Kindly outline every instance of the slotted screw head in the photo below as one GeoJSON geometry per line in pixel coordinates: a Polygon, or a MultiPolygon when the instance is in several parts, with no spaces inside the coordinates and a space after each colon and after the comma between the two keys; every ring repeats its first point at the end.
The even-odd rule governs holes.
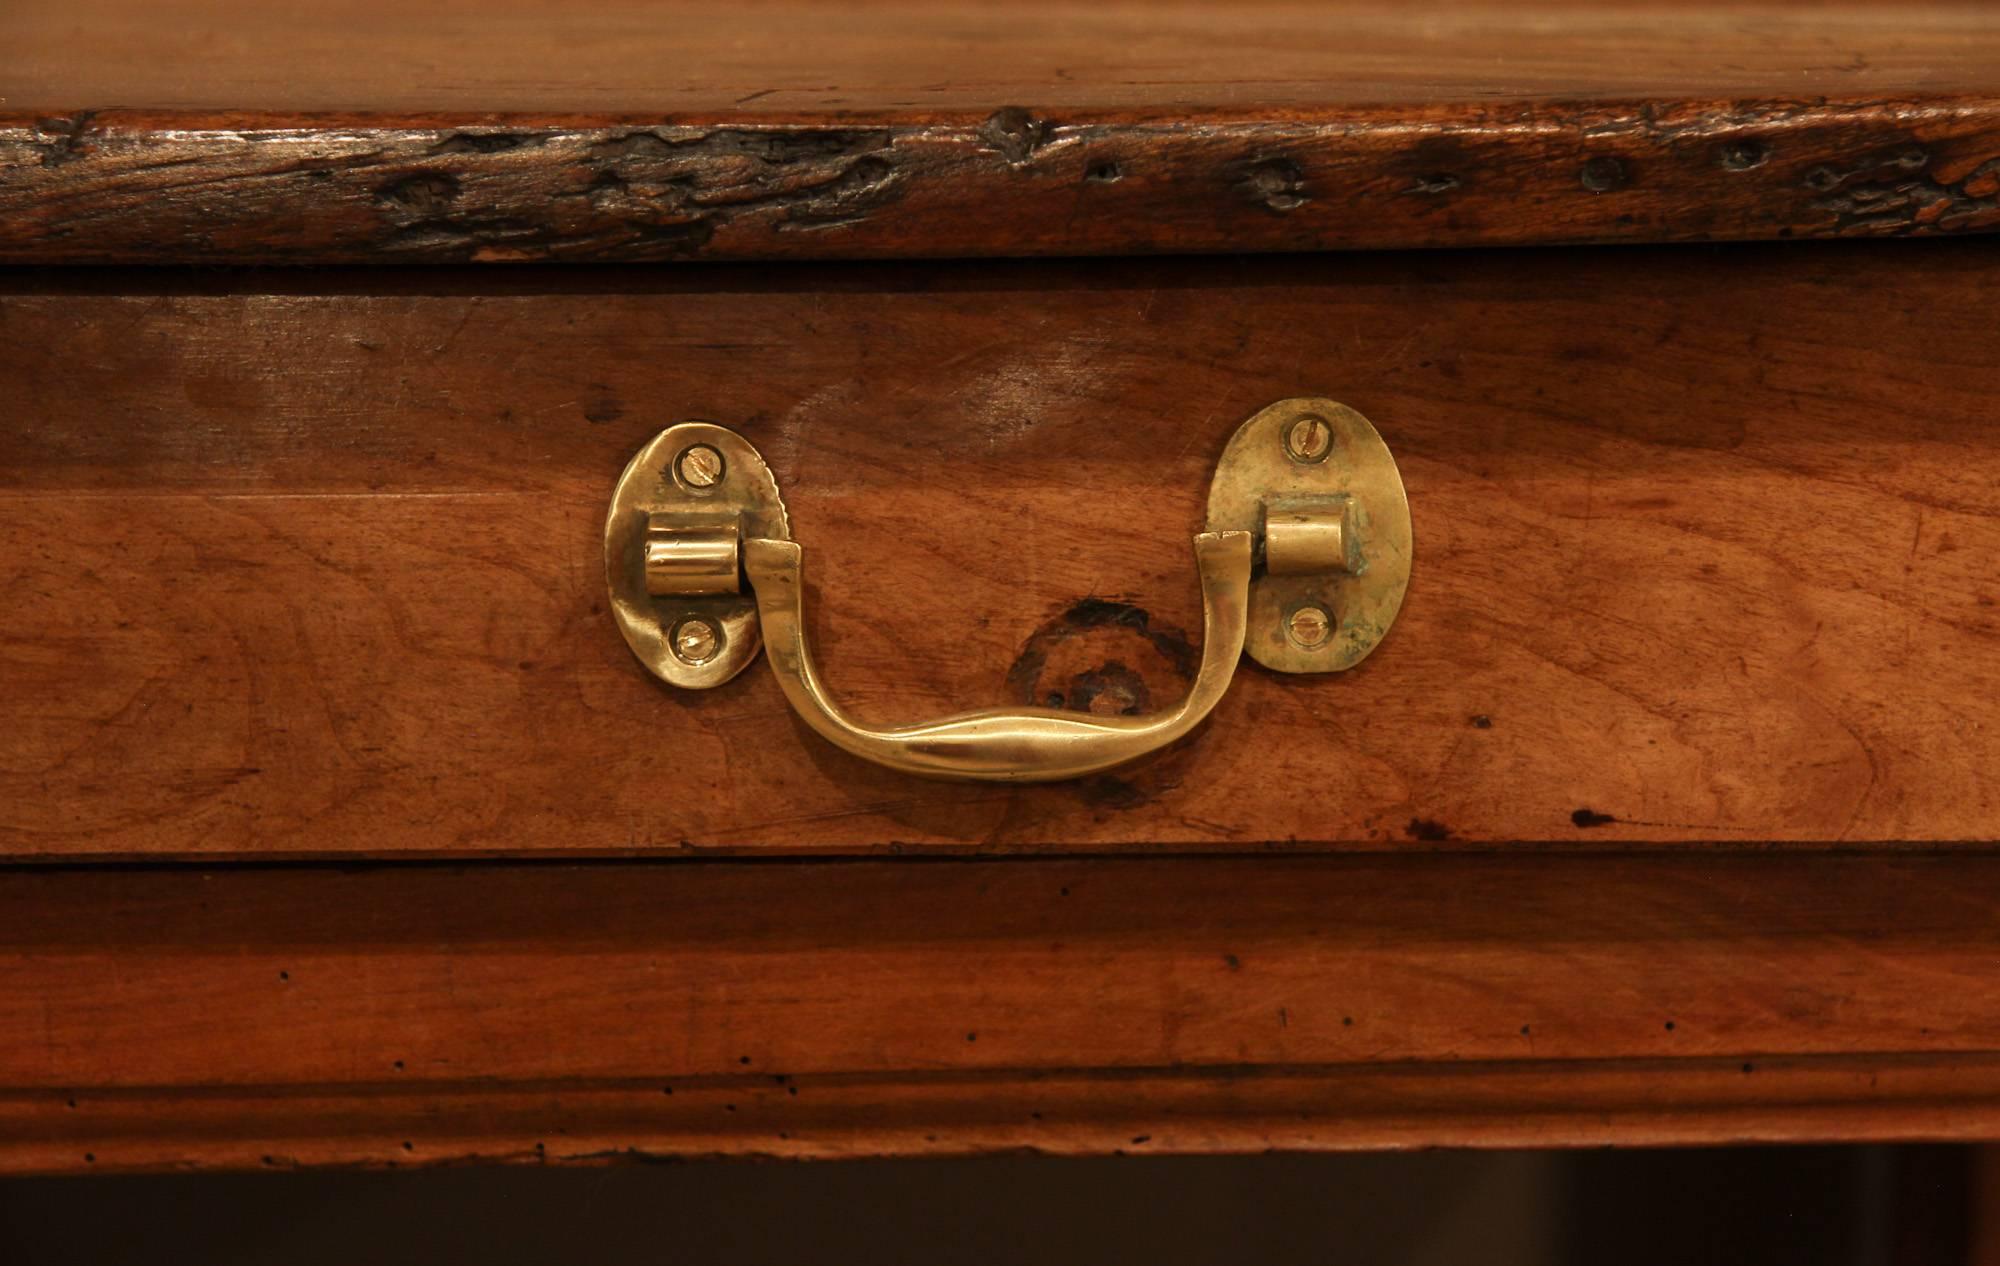
{"type": "Polygon", "coordinates": [[[680,481],[693,488],[711,488],[721,480],[724,468],[723,458],[717,450],[707,445],[693,445],[681,452],[676,460],[676,467],[680,481]]]}
{"type": "Polygon", "coordinates": [[[1295,460],[1306,462],[1318,462],[1326,457],[1332,447],[1332,432],[1326,420],[1311,414],[1295,419],[1285,431],[1286,450],[1295,460]]]}
{"type": "Polygon", "coordinates": [[[1331,622],[1326,612],[1317,606],[1304,606],[1292,613],[1287,624],[1290,635],[1296,644],[1307,649],[1318,647],[1326,641],[1331,631],[1331,622]]]}
{"type": "Polygon", "coordinates": [[[699,618],[691,618],[681,622],[672,632],[672,647],[676,656],[690,665],[698,665],[713,657],[719,647],[719,638],[715,627],[707,621],[699,618]]]}

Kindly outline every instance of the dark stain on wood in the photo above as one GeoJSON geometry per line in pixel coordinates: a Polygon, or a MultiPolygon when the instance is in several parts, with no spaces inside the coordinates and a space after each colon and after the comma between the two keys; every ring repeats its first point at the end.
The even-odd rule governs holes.
{"type": "Polygon", "coordinates": [[[1119,660],[1110,660],[1099,668],[1087,670],[1073,678],[1064,705],[1072,710],[1111,715],[1137,716],[1154,710],[1151,693],[1142,677],[1119,660]]]}
{"type": "Polygon", "coordinates": [[[1720,155],[1720,162],[1725,169],[1738,172],[1751,170],[1762,165],[1770,156],[1770,146],[1760,140],[1750,139],[1730,142],[1723,146],[1720,155]]]}
{"type": "Polygon", "coordinates": [[[396,211],[408,214],[420,220],[430,219],[444,214],[460,192],[459,182],[447,173],[420,173],[384,184],[377,192],[382,202],[396,211]]]}
{"type": "Polygon", "coordinates": [[[1600,155],[1589,159],[1583,164],[1580,174],[1580,182],[1585,189],[1598,193],[1615,191],[1629,184],[1632,178],[1630,168],[1624,160],[1614,156],[1600,155]]]}
{"type": "Polygon", "coordinates": [[[1078,781],[1074,785],[1078,795],[1084,802],[1094,807],[1122,811],[1140,808],[1153,800],[1153,793],[1130,780],[1112,775],[1099,775],[1078,781]]]}
{"type": "Polygon", "coordinates": [[[1305,172],[1297,162],[1284,158],[1261,158],[1251,164],[1237,183],[1237,188],[1250,202],[1275,212],[1289,212],[1303,206],[1309,199],[1305,191],[1305,172]]]}
{"type": "Polygon", "coordinates": [[[614,422],[623,417],[626,410],[620,398],[612,388],[602,383],[592,383],[586,390],[582,405],[584,417],[589,422],[600,425],[614,422]]]}
{"type": "Polygon", "coordinates": [[[1048,121],[1038,118],[1023,107],[1009,106],[997,111],[987,119],[980,129],[982,140],[1011,166],[1019,166],[1028,162],[1042,146],[1049,141],[1053,129],[1048,121]]]}
{"type": "Polygon", "coordinates": [[[1482,159],[1468,150],[1458,137],[1445,134],[1432,134],[1421,138],[1398,153],[1391,162],[1388,177],[1397,193],[1433,197],[1457,192],[1465,183],[1463,172],[1475,171],[1482,166],[1482,159]]]}
{"type": "Polygon", "coordinates": [[[1411,193],[1432,194],[1447,193],[1458,188],[1460,183],[1457,177],[1449,173],[1441,172],[1418,176],[1407,191],[1411,193]]]}
{"type": "MultiPolygon", "coordinates": [[[[1200,651],[1179,628],[1156,627],[1148,610],[1128,602],[1087,597],[1070,606],[1031,635],[1007,673],[1008,695],[1018,703],[1109,716],[1136,716],[1156,711],[1181,697],[1199,669],[1200,651]]],[[[1178,782],[1171,755],[1136,772],[1087,778],[1068,785],[1083,802],[1095,809],[1126,811],[1142,807],[1178,782]]]]}
{"type": "Polygon", "coordinates": [[[1148,648],[1178,682],[1157,697],[1177,699],[1197,671],[1201,653],[1178,628],[1155,628],[1146,609],[1121,601],[1085,597],[1032,633],[1007,673],[1008,694],[1019,703],[1115,715],[1133,715],[1153,710],[1156,693],[1143,674],[1126,663],[1132,643],[1148,648]],[[1054,658],[1057,682],[1045,682],[1054,658]]]}

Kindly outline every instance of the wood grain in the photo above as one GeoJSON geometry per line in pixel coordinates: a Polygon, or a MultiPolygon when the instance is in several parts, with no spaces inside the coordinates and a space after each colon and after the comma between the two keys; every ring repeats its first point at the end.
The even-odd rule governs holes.
{"type": "Polygon", "coordinates": [[[583,855],[724,850],[1007,850],[1978,843],[2000,837],[2000,628],[1996,330],[1980,317],[2000,276],[2000,243],[1957,243],[909,269],[855,266],[752,276],[736,271],[357,274],[15,274],[0,299],[0,369],[15,395],[0,413],[0,848],[15,858],[583,855]],[[1182,747],[1118,776],[1042,787],[974,788],[908,779],[835,752],[803,729],[760,664],[715,692],[672,693],[643,674],[604,610],[599,519],[618,470],[659,427],[692,416],[737,424],[772,462],[806,550],[809,612],[831,690],[868,720],[895,721],[1029,700],[1082,708],[1108,688],[1155,707],[1183,690],[1200,621],[1189,548],[1216,455],[1236,423],[1272,400],[1307,393],[1343,399],[1374,419],[1403,465],[1417,554],[1408,604],[1380,652],[1346,676],[1289,680],[1246,666],[1212,719],[1182,747]]]}
{"type": "Polygon", "coordinates": [[[1033,0],[1001,6],[958,0],[780,0],[734,5],[702,0],[479,0],[417,5],[361,0],[278,7],[241,0],[184,0],[168,9],[140,0],[15,0],[0,64],[8,109],[51,112],[90,107],[308,112],[733,112],[745,117],[881,109],[983,112],[1011,103],[1059,108],[1193,108],[1768,95],[1776,86],[1811,97],[1995,89],[2000,19],[1985,5],[1895,2],[1709,5],[1657,0],[1455,3],[1098,3],[1033,0]]]}
{"type": "Polygon", "coordinates": [[[302,10],[224,0],[190,4],[17,4],[0,64],[0,262],[355,263],[1010,256],[1867,236],[1975,232],[2000,226],[2000,19],[1990,9],[1930,4],[1779,8],[1210,5],[555,5],[543,0],[443,8],[358,0],[302,10]]]}
{"type": "Polygon", "coordinates": [[[0,1170],[505,1160],[552,1163],[714,1153],[825,1156],[1034,1149],[1061,1152],[1993,1137],[2000,1125],[2000,960],[1990,913],[2000,898],[2000,859],[1984,856],[1496,857],[1410,858],[428,867],[0,871],[0,1170]]]}

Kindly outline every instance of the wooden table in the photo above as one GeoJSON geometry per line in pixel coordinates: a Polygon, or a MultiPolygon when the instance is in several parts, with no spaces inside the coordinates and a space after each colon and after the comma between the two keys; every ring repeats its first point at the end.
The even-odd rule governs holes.
{"type": "Polygon", "coordinates": [[[2000,1133],[2000,577],[2000,244],[2000,15],[1950,6],[1303,7],[488,4],[460,11],[352,0],[299,15],[223,0],[167,11],[126,0],[29,1],[0,45],[0,1007],[0,1170],[590,1160],[652,1155],[1176,1151],[1776,1140],[1989,1139],[2000,1133]],[[1116,774],[1035,786],[924,781],[839,753],[803,726],[763,662],[715,691],[671,691],[633,659],[606,609],[603,514],[620,469],[664,425],[699,417],[734,426],[767,457],[811,558],[811,625],[830,691],[877,722],[988,704],[1147,712],[1179,698],[1199,661],[1202,613],[1187,552],[1223,442],[1259,407],[1288,396],[1333,396],[1372,418],[1401,466],[1417,542],[1407,602],[1381,649],[1348,674],[1291,678],[1248,665],[1194,737],[1116,774]]]}

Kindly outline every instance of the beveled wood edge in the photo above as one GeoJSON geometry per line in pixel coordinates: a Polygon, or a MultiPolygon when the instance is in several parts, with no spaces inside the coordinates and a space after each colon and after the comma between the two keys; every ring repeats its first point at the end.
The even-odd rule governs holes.
{"type": "Polygon", "coordinates": [[[588,867],[158,867],[0,871],[0,1171],[600,1161],[706,1156],[856,1157],[1030,1151],[1074,1153],[2000,1139],[2000,1010],[1991,915],[2000,872],[1991,858],[1500,859],[743,864],[588,867]]]}
{"type": "Polygon", "coordinates": [[[357,264],[718,259],[854,259],[1268,251],[1862,237],[1978,232],[2000,227],[2000,96],[1916,95],[1897,99],[1539,101],[1188,112],[1109,110],[1050,115],[1013,105],[984,116],[930,111],[744,116],[231,114],[80,109],[64,115],[0,113],[0,263],[222,263],[357,264]]]}
{"type": "Polygon", "coordinates": [[[608,1084],[571,1082],[234,1087],[212,1086],[0,1091],[0,1174],[345,1166],[387,1168],[483,1163],[578,1165],[726,1157],[833,1159],[1026,1153],[1050,1155],[1173,1154],[1397,1150],[1441,1146],[1485,1148],[1988,1141],[2000,1136],[2000,1054],[1892,1054],[1732,1059],[1464,1062],[1286,1067],[1179,1068],[872,1076],[753,1076],[608,1084]]]}

